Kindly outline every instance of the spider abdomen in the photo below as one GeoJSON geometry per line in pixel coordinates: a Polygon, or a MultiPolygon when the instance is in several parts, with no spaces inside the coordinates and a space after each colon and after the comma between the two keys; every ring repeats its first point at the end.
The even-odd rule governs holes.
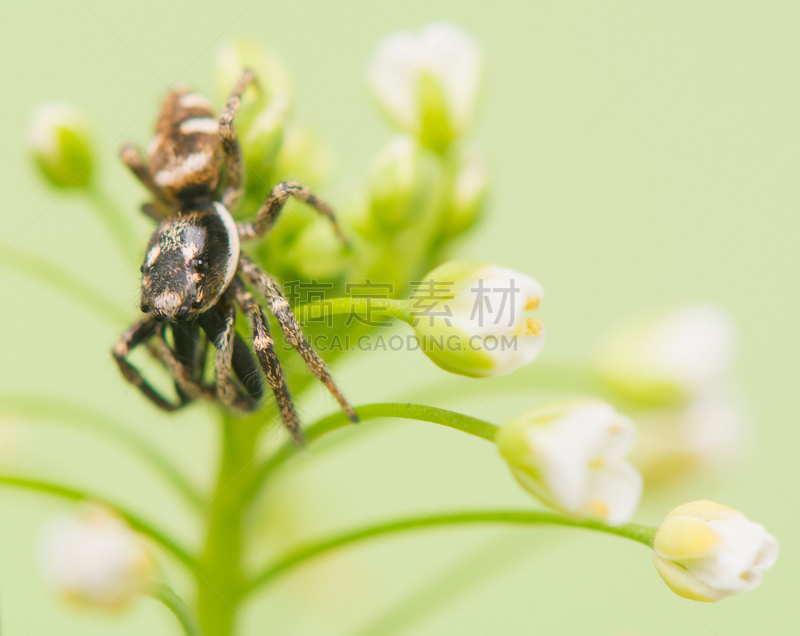
{"type": "Polygon", "coordinates": [[[200,197],[213,195],[219,184],[219,177],[223,156],[220,148],[219,125],[208,99],[196,93],[189,93],[184,90],[175,92],[168,96],[163,106],[156,133],[147,148],[150,171],[153,180],[170,200],[188,202],[200,197]]]}

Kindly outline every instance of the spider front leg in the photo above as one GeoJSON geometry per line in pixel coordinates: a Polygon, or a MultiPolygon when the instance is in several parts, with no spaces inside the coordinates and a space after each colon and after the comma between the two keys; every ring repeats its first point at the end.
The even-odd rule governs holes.
{"type": "Polygon", "coordinates": [[[180,401],[186,404],[202,398],[213,399],[214,394],[212,390],[202,385],[199,380],[195,378],[190,367],[186,366],[179,358],[175,351],[170,348],[165,339],[163,325],[161,325],[159,336],[154,345],[155,357],[163,363],[174,380],[180,401]]]}
{"type": "Polygon", "coordinates": [[[227,183],[221,199],[222,205],[229,210],[233,210],[237,207],[244,189],[244,166],[237,134],[233,124],[233,120],[238,111],[241,104],[241,97],[245,90],[255,79],[252,71],[246,69],[242,74],[234,89],[228,99],[219,117],[219,124],[218,128],[222,146],[226,159],[226,171],[227,183]]]}
{"type": "Polygon", "coordinates": [[[303,446],[304,440],[299,419],[292,400],[280,362],[274,349],[274,342],[271,336],[268,323],[261,307],[247,291],[240,280],[234,279],[232,284],[237,302],[250,319],[254,337],[253,345],[260,364],[269,384],[273,391],[281,416],[282,422],[298,445],[303,446]]]}
{"type": "MultiPolygon", "coordinates": [[[[180,396],[177,403],[170,402],[157,391],[145,380],[137,369],[126,360],[127,355],[136,347],[147,341],[158,332],[159,323],[152,318],[144,318],[135,324],[123,334],[113,349],[112,354],[125,379],[136,387],[156,406],[166,411],[172,412],[184,407],[192,401],[192,397],[188,395],[180,396]]],[[[168,362],[162,358],[165,352],[160,346],[155,345],[159,356],[166,365],[168,362]]],[[[163,343],[159,337],[159,342],[163,343]]],[[[178,366],[183,366],[176,362],[178,366]]]]}
{"type": "Polygon", "coordinates": [[[248,348],[235,331],[235,306],[225,298],[220,304],[220,313],[215,308],[204,314],[202,320],[203,328],[214,343],[217,351],[215,359],[216,393],[221,402],[237,410],[248,412],[256,409],[263,394],[263,388],[256,365],[248,348]],[[237,375],[246,392],[242,392],[233,381],[233,372],[237,375]]]}
{"type": "Polygon", "coordinates": [[[315,376],[320,380],[337,401],[346,415],[352,422],[357,423],[359,419],[355,411],[346,400],[335,384],[325,363],[313,349],[306,339],[299,324],[282,292],[280,283],[253,263],[246,255],[242,254],[239,260],[239,267],[244,274],[266,299],[270,310],[276,318],[289,343],[298,351],[315,376]]]}
{"type": "Polygon", "coordinates": [[[320,199],[307,188],[296,182],[283,182],[275,186],[266,200],[258,210],[254,222],[237,224],[241,240],[259,238],[269,231],[289,198],[291,196],[309,205],[322,215],[329,218],[339,239],[345,244],[349,242],[337,222],[332,209],[328,204],[320,199]]]}
{"type": "MultiPolygon", "coordinates": [[[[120,151],[120,156],[125,165],[130,169],[143,185],[151,191],[161,205],[169,208],[170,204],[160,187],[154,182],[147,166],[136,147],[132,144],[124,144],[120,151]]],[[[150,216],[150,212],[144,212],[150,216]]]]}

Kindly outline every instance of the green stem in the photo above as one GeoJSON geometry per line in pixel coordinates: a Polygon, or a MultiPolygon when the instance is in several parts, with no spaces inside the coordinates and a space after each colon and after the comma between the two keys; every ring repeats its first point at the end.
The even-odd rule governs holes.
{"type": "Polygon", "coordinates": [[[182,598],[178,595],[167,585],[159,584],[153,586],[150,591],[150,595],[155,599],[159,601],[172,612],[180,624],[186,636],[203,636],[201,632],[194,615],[189,607],[182,598]]]}
{"type": "Polygon", "coordinates": [[[73,417],[79,418],[79,422],[89,430],[100,434],[132,451],[143,461],[148,464],[174,487],[194,508],[201,508],[204,504],[203,498],[194,486],[176,469],[171,460],[146,440],[120,423],[113,423],[106,415],[71,402],[42,396],[30,395],[17,395],[16,399],[0,397],[0,411],[9,412],[25,417],[33,413],[44,423],[44,416],[62,418],[65,423],[74,423],[73,417]]]}
{"type": "Polygon", "coordinates": [[[299,547],[267,567],[253,579],[248,588],[248,593],[269,583],[284,573],[299,565],[320,555],[370,538],[392,534],[405,530],[412,531],[431,527],[491,523],[532,524],[552,524],[579,528],[603,532],[636,541],[652,548],[656,528],[632,524],[615,527],[608,526],[598,521],[574,519],[550,512],[527,511],[475,511],[411,517],[348,532],[326,539],[299,547]]]}
{"type": "Polygon", "coordinates": [[[126,216],[108,194],[94,182],[80,192],[86,196],[87,200],[93,207],[99,218],[113,238],[116,244],[125,255],[128,261],[133,264],[137,264],[140,256],[136,241],[136,234],[126,216]]]}
{"type": "Polygon", "coordinates": [[[210,509],[209,524],[204,553],[201,562],[203,576],[198,579],[198,596],[199,622],[205,636],[230,636],[233,631],[236,606],[240,600],[245,581],[242,571],[242,548],[243,518],[250,500],[247,494],[247,486],[252,478],[257,439],[263,423],[263,414],[258,414],[247,419],[238,419],[230,415],[222,415],[222,452],[216,490],[210,509]]]}
{"type": "Polygon", "coordinates": [[[92,314],[98,314],[115,325],[124,324],[130,320],[130,314],[114,303],[108,300],[108,295],[93,288],[82,280],[66,271],[63,267],[43,258],[17,248],[0,244],[0,263],[9,267],[16,271],[27,274],[41,283],[67,296],[82,305],[92,314]]]}
{"type": "MultiPolygon", "coordinates": [[[[429,422],[453,428],[493,442],[498,426],[483,420],[444,409],[428,406],[412,404],[382,403],[361,406],[355,409],[361,421],[365,421],[380,418],[393,418],[410,419],[429,422]]],[[[287,442],[264,462],[255,474],[249,494],[254,495],[273,472],[301,450],[294,442],[287,442]]],[[[328,433],[353,424],[341,411],[319,420],[304,430],[307,445],[328,433]]]]}
{"type": "Polygon", "coordinates": [[[413,308],[414,301],[401,299],[355,298],[342,297],[301,304],[294,308],[294,314],[302,318],[309,309],[319,309],[326,316],[349,314],[354,312],[361,316],[369,317],[372,313],[397,318],[409,323],[412,319],[410,313],[413,308]]]}
{"type": "Polygon", "coordinates": [[[105,499],[87,492],[43,480],[0,475],[0,487],[7,486],[31,490],[75,501],[89,501],[98,503],[111,509],[127,521],[132,528],[151,539],[171,553],[178,559],[194,570],[197,566],[196,560],[172,538],[162,531],[155,528],[135,513],[105,499]]]}

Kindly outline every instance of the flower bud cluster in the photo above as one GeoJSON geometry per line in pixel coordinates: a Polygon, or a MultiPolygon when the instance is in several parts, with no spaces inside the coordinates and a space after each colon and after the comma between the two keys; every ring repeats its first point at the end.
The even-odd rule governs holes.
{"type": "Polygon", "coordinates": [[[381,111],[399,134],[390,139],[374,160],[367,190],[367,221],[364,233],[373,241],[383,242],[378,249],[384,253],[398,243],[414,242],[420,246],[419,261],[434,263],[440,260],[450,241],[475,225],[485,207],[488,187],[485,165],[475,151],[463,148],[466,137],[474,123],[481,80],[481,50],[471,37],[455,25],[433,22],[417,32],[405,31],[390,35],[379,43],[368,67],[368,83],[381,111]]]}

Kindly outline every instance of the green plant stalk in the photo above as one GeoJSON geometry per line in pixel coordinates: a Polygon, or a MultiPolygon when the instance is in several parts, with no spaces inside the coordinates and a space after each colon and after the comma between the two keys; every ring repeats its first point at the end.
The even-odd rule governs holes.
{"type": "Polygon", "coordinates": [[[191,556],[188,550],[182,547],[172,538],[164,532],[157,529],[135,513],[104,498],[80,490],[44,480],[24,478],[7,475],[0,475],[0,487],[5,486],[27,489],[75,501],[86,501],[98,503],[109,508],[125,519],[132,528],[156,542],[193,570],[197,569],[197,560],[191,556]]]}
{"type": "Polygon", "coordinates": [[[550,524],[573,527],[603,532],[636,541],[651,548],[657,528],[631,524],[615,527],[608,526],[598,521],[583,519],[573,519],[556,513],[533,511],[471,511],[432,515],[415,516],[351,531],[299,547],[267,567],[259,574],[253,578],[247,589],[248,594],[271,582],[284,573],[303,563],[328,552],[375,537],[393,534],[404,530],[411,531],[434,527],[494,523],[529,524],[550,524]]]}
{"type": "MultiPolygon", "coordinates": [[[[383,403],[360,406],[355,409],[362,422],[378,418],[400,418],[431,422],[459,430],[493,442],[498,429],[496,425],[476,418],[444,409],[429,406],[410,404],[383,403]]],[[[249,490],[248,496],[254,496],[269,476],[287,461],[302,450],[293,442],[287,442],[261,465],[254,474],[249,490]]],[[[338,412],[319,420],[303,430],[308,445],[330,432],[353,424],[343,413],[338,412]]]]}
{"type": "Polygon", "coordinates": [[[180,624],[186,636],[203,636],[192,611],[182,598],[173,591],[168,585],[158,584],[152,587],[149,593],[152,597],[160,602],[172,612],[180,624]]]}
{"type": "Polygon", "coordinates": [[[360,315],[368,315],[374,313],[396,318],[406,322],[411,322],[410,312],[414,305],[414,301],[399,299],[363,298],[351,298],[341,297],[322,301],[304,303],[294,308],[295,315],[302,316],[304,311],[313,308],[319,308],[327,315],[336,315],[349,314],[353,311],[360,312],[360,315]]]}
{"type": "Polygon", "coordinates": [[[200,627],[204,636],[230,636],[233,632],[236,610],[245,581],[242,571],[242,545],[243,519],[250,500],[247,490],[255,464],[256,444],[264,419],[262,413],[243,419],[222,413],[222,448],[216,490],[210,506],[209,522],[205,546],[197,579],[198,585],[198,614],[200,627]]]}
{"type": "Polygon", "coordinates": [[[128,220],[128,216],[122,213],[120,209],[110,196],[94,181],[80,191],[91,205],[119,248],[125,255],[128,263],[138,265],[140,256],[136,241],[136,234],[128,220]]]}

